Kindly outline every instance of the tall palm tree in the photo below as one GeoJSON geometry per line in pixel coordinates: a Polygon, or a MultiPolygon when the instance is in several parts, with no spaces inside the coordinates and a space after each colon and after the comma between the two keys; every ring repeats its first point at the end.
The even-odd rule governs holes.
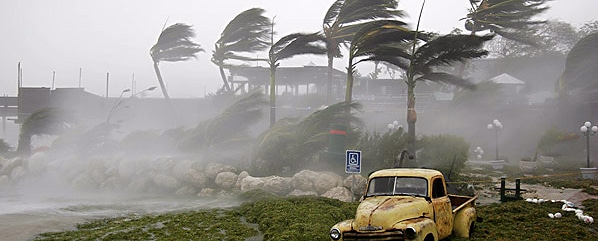
{"type": "Polygon", "coordinates": [[[172,109],[169,96],[166,89],[159,67],[159,63],[164,61],[169,62],[185,61],[195,57],[198,52],[204,51],[199,44],[193,42],[191,39],[196,36],[191,26],[183,23],[176,23],[162,30],[161,34],[160,34],[156,43],[151,47],[150,52],[154,65],[154,69],[164,97],[168,103],[169,107],[172,109]]]}
{"type": "Polygon", "coordinates": [[[333,59],[342,57],[341,50],[341,44],[348,44],[353,36],[367,21],[379,19],[390,19],[404,16],[403,11],[397,10],[398,0],[336,0],[327,11],[323,21],[323,33],[325,37],[328,61],[328,77],[326,85],[326,96],[330,102],[333,65],[333,59]]]}
{"type": "Polygon", "coordinates": [[[458,35],[447,35],[431,38],[429,34],[408,30],[403,22],[397,21],[380,20],[368,24],[357,33],[353,39],[350,50],[346,101],[350,101],[352,82],[352,73],[355,64],[365,61],[381,61],[394,65],[408,73],[406,82],[408,92],[407,111],[408,133],[408,149],[410,153],[414,153],[415,133],[415,124],[417,120],[417,115],[415,109],[415,89],[417,81],[425,81],[438,82],[473,89],[475,85],[463,78],[444,71],[440,68],[470,59],[483,57],[489,53],[485,50],[481,49],[484,43],[492,38],[492,36],[458,35]],[[407,49],[405,43],[412,41],[412,50],[407,49]],[[353,62],[355,57],[363,57],[354,63],[353,62]]]}
{"type": "Polygon", "coordinates": [[[232,20],[227,25],[216,42],[211,61],[219,67],[220,73],[223,83],[223,89],[227,91],[231,91],[231,87],[228,83],[224,69],[236,66],[231,63],[227,63],[228,60],[252,61],[258,59],[241,55],[266,49],[269,45],[268,36],[271,23],[269,18],[263,16],[264,10],[260,8],[251,8],[240,13],[232,20]]]}
{"type": "Polygon", "coordinates": [[[73,118],[64,111],[64,110],[56,108],[43,108],[32,113],[22,124],[19,136],[17,152],[22,155],[29,155],[31,152],[31,138],[36,135],[57,135],[68,129],[73,122],[73,118]]]}
{"type": "Polygon", "coordinates": [[[273,35],[273,30],[271,33],[271,42],[272,44],[269,50],[268,61],[270,73],[270,126],[272,127],[276,121],[276,106],[275,102],[276,98],[276,91],[275,74],[281,60],[287,59],[298,55],[311,54],[326,54],[326,48],[323,44],[324,40],[322,35],[318,33],[312,33],[308,34],[300,33],[294,33],[283,37],[274,44],[273,35]]]}

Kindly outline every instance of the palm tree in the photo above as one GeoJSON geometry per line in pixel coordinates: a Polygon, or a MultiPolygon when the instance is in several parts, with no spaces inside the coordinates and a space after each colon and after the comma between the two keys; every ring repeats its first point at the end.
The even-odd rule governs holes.
{"type": "Polygon", "coordinates": [[[570,94],[571,92],[580,94],[587,98],[595,95],[597,89],[598,91],[598,81],[596,81],[596,76],[598,76],[598,55],[595,54],[598,52],[598,32],[595,32],[583,38],[578,41],[569,52],[566,60],[565,69],[560,79],[557,83],[556,89],[560,96],[564,97],[570,94]]]}
{"type": "Polygon", "coordinates": [[[218,153],[231,153],[235,147],[248,146],[243,144],[251,143],[248,132],[251,125],[262,119],[264,106],[267,106],[267,101],[264,95],[261,91],[253,91],[239,97],[235,102],[223,110],[219,115],[200,123],[193,129],[189,135],[179,142],[178,147],[185,151],[199,151],[206,155],[212,155],[218,153]]]}
{"type": "Polygon", "coordinates": [[[301,33],[294,33],[283,37],[275,43],[273,39],[273,30],[271,33],[271,42],[272,44],[269,50],[268,61],[270,72],[270,126],[272,127],[276,121],[276,114],[275,107],[276,93],[275,72],[280,64],[279,61],[299,55],[310,54],[326,54],[326,48],[319,42],[324,42],[322,34],[316,33],[307,34],[301,33]]]}
{"type": "Polygon", "coordinates": [[[531,27],[535,25],[545,23],[545,21],[532,20],[533,17],[544,12],[549,8],[544,5],[550,0],[469,0],[471,5],[470,13],[465,17],[465,28],[473,35],[479,32],[488,30],[502,37],[526,44],[535,45],[531,40],[530,36],[531,27]]]}
{"type": "Polygon", "coordinates": [[[326,86],[326,94],[329,102],[331,94],[331,88],[333,65],[333,59],[342,57],[341,50],[341,44],[348,44],[355,33],[368,21],[378,19],[391,19],[396,17],[400,17],[404,15],[403,11],[396,10],[399,1],[393,0],[336,0],[329,8],[323,20],[323,32],[325,39],[327,49],[328,65],[328,78],[326,86]]]}
{"type": "Polygon", "coordinates": [[[19,136],[17,152],[22,155],[29,155],[31,152],[31,138],[36,135],[57,135],[68,129],[73,122],[72,118],[64,110],[56,108],[43,108],[32,113],[22,124],[19,136]]]}
{"type": "Polygon", "coordinates": [[[154,65],[154,69],[164,97],[168,103],[168,104],[172,111],[172,106],[159,68],[159,64],[161,61],[172,62],[185,61],[195,57],[198,52],[204,51],[199,44],[192,42],[191,39],[196,36],[190,25],[180,23],[176,23],[162,30],[156,43],[151,47],[150,52],[154,65]]]}
{"type": "Polygon", "coordinates": [[[481,48],[484,43],[492,38],[492,36],[458,35],[447,35],[431,38],[429,34],[409,30],[405,27],[405,23],[399,21],[379,20],[366,25],[355,35],[351,44],[349,60],[346,101],[351,101],[352,75],[355,64],[365,61],[381,61],[394,65],[408,73],[406,82],[408,92],[407,111],[408,133],[408,152],[414,153],[415,145],[415,125],[417,118],[415,107],[415,88],[417,81],[425,81],[438,82],[472,89],[476,86],[464,78],[443,71],[440,67],[446,67],[458,62],[462,62],[468,59],[479,58],[489,53],[481,48]],[[413,47],[409,51],[406,45],[410,40],[413,47]],[[353,62],[356,57],[363,57],[355,63],[353,62]]]}
{"type": "Polygon", "coordinates": [[[220,73],[223,83],[223,89],[230,92],[231,88],[228,82],[225,74],[224,69],[236,66],[226,62],[230,60],[250,61],[258,59],[241,55],[244,53],[251,53],[265,49],[269,46],[268,35],[271,23],[269,18],[263,16],[264,10],[260,8],[251,8],[239,14],[232,20],[227,25],[216,42],[211,61],[219,67],[220,73]]]}
{"type": "MultiPolygon", "coordinates": [[[[253,166],[259,174],[264,175],[280,174],[287,167],[293,170],[306,167],[307,163],[317,161],[316,157],[328,146],[328,142],[330,127],[330,123],[342,123],[346,118],[344,111],[348,108],[357,110],[361,110],[361,105],[356,102],[352,102],[347,106],[345,102],[340,102],[316,111],[303,119],[289,118],[284,118],[278,121],[274,126],[267,130],[258,137],[257,144],[257,150],[254,158],[256,162],[253,166]]],[[[356,117],[352,115],[349,121],[358,127],[364,124],[356,117]]],[[[357,140],[356,132],[347,132],[350,134],[349,138],[356,142],[357,140]]]]}

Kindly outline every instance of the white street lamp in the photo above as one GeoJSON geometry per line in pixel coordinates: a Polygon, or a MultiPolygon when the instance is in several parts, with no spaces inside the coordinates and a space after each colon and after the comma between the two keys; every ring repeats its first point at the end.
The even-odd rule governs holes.
{"type": "Polygon", "coordinates": [[[586,136],[586,142],[587,164],[587,168],[590,168],[590,137],[591,135],[595,135],[598,131],[598,127],[596,126],[592,126],[592,123],[588,121],[587,121],[580,127],[580,131],[586,136]]]}
{"type": "Polygon", "coordinates": [[[389,130],[390,131],[403,129],[403,126],[399,124],[399,122],[395,120],[396,121],[392,121],[394,122],[388,124],[387,127],[389,130]]]}
{"type": "Polygon", "coordinates": [[[499,160],[498,143],[498,133],[503,127],[502,123],[497,119],[495,119],[491,122],[493,123],[488,124],[487,127],[490,130],[494,130],[495,134],[495,138],[496,148],[495,146],[496,154],[496,159],[494,160],[499,160]]]}

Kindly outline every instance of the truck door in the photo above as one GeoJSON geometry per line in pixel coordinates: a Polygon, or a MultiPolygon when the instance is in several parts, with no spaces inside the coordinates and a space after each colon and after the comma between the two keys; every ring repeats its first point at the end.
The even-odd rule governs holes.
{"type": "Polygon", "coordinates": [[[434,220],[436,224],[438,233],[440,239],[447,237],[451,234],[453,225],[453,220],[451,202],[447,194],[443,177],[434,177],[432,183],[432,200],[434,211],[434,220]]]}

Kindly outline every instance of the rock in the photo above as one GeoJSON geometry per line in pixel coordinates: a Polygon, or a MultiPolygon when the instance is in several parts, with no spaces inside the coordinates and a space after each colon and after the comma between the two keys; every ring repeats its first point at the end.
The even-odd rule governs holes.
{"type": "Polygon", "coordinates": [[[216,185],[217,186],[223,189],[230,189],[234,187],[236,183],[238,175],[232,172],[226,171],[217,174],[214,181],[216,185]]]}
{"type": "Polygon", "coordinates": [[[205,185],[207,181],[207,176],[202,172],[196,169],[192,168],[187,170],[183,176],[179,176],[179,178],[189,183],[195,187],[198,188],[203,188],[205,185]]]}
{"type": "Polygon", "coordinates": [[[205,188],[201,190],[197,195],[199,197],[209,197],[214,196],[215,192],[215,190],[210,188],[205,188]]]}
{"type": "Polygon", "coordinates": [[[157,186],[165,188],[174,190],[179,188],[180,183],[175,178],[162,174],[157,174],[153,177],[153,181],[157,186]]]}
{"type": "Polygon", "coordinates": [[[292,191],[286,196],[318,196],[318,193],[314,191],[304,191],[297,189],[296,189],[292,191]]]}
{"type": "Polygon", "coordinates": [[[320,194],[322,194],[326,192],[334,187],[341,186],[342,184],[342,178],[337,174],[330,172],[321,172],[312,180],[315,190],[320,194]]]}
{"type": "Polygon", "coordinates": [[[241,189],[241,183],[243,179],[249,176],[248,172],[247,171],[243,171],[238,175],[237,180],[237,181],[235,185],[235,186],[237,189],[241,189]]]}
{"type": "Polygon", "coordinates": [[[212,179],[216,178],[217,174],[223,172],[231,172],[235,173],[238,171],[234,167],[221,164],[217,163],[211,163],[207,165],[205,169],[205,173],[207,177],[212,179]]]}
{"type": "Polygon", "coordinates": [[[265,182],[263,178],[248,176],[242,180],[240,189],[242,190],[240,191],[247,191],[257,189],[262,189],[262,186],[263,188],[265,182]]]}
{"type": "Polygon", "coordinates": [[[302,191],[315,191],[315,186],[314,188],[313,180],[316,179],[319,174],[316,172],[309,170],[304,170],[295,174],[292,179],[291,184],[293,189],[298,189],[302,191]]]}
{"type": "Polygon", "coordinates": [[[13,183],[14,183],[22,179],[26,174],[25,168],[22,166],[17,166],[13,168],[10,173],[10,178],[13,183]]]}
{"type": "Polygon", "coordinates": [[[136,193],[143,193],[147,188],[149,182],[148,178],[144,177],[140,177],[133,180],[128,184],[127,189],[129,192],[136,193]]]}
{"type": "Polygon", "coordinates": [[[353,201],[352,195],[351,191],[344,187],[335,187],[320,196],[325,197],[339,200],[345,202],[349,202],[353,201]]]}
{"type": "Polygon", "coordinates": [[[174,160],[173,160],[169,157],[158,157],[150,162],[149,166],[153,171],[165,173],[169,172],[173,167],[176,164],[174,160]]]}
{"type": "Polygon", "coordinates": [[[82,173],[78,175],[73,179],[71,183],[72,187],[76,190],[83,191],[89,191],[94,190],[97,188],[97,184],[87,175],[82,173]]]}
{"type": "Polygon", "coordinates": [[[18,166],[22,165],[23,161],[23,160],[19,158],[13,159],[2,159],[4,158],[0,159],[1,163],[0,168],[0,175],[10,175],[13,169],[18,166]]]}
{"type": "Polygon", "coordinates": [[[176,190],[175,195],[180,196],[191,196],[196,195],[196,191],[193,187],[189,186],[184,186],[176,190]]]}
{"type": "Polygon", "coordinates": [[[281,196],[288,194],[291,189],[290,184],[292,179],[290,178],[281,177],[277,176],[272,176],[270,177],[266,177],[263,185],[262,190],[281,196]]]}
{"type": "Polygon", "coordinates": [[[365,193],[365,191],[367,183],[367,178],[364,177],[360,175],[351,175],[343,180],[343,187],[349,189],[350,191],[353,185],[353,193],[362,195],[361,194],[365,193]]]}

